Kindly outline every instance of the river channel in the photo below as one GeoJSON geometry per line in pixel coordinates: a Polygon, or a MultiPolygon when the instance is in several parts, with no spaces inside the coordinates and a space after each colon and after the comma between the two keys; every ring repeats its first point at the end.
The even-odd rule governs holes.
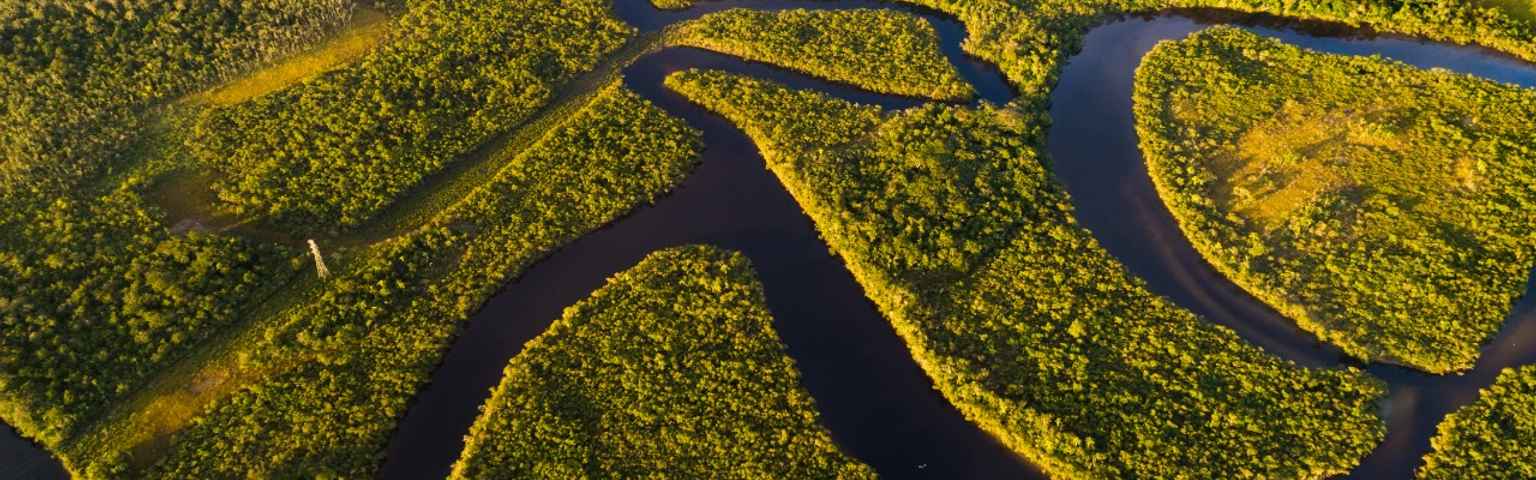
{"type": "MultiPolygon", "coordinates": [[[[813,224],[769,171],[753,143],[733,125],[661,86],[667,74],[690,68],[720,68],[891,110],[919,105],[921,100],[881,95],[698,49],[672,48],[645,56],[624,70],[626,86],[704,133],[705,147],[700,164],[684,183],[668,196],[558,250],[510,283],[470,320],[403,419],[388,448],[382,478],[443,478],[462,448],[462,440],[506,363],[570,306],[653,251],[678,245],[709,244],[744,252],[759,273],[777,328],[835,440],[847,453],[873,466],[884,478],[1045,478],[1035,469],[968,422],[932,388],[932,384],[841,262],[818,237],[813,224]]],[[[1476,368],[1462,375],[1434,376],[1395,366],[1358,364],[1301,329],[1221,276],[1192,248],[1154,190],[1138,148],[1131,103],[1134,70],[1156,42],[1179,39],[1216,23],[1229,23],[1306,48],[1339,54],[1378,55],[1425,68],[1441,68],[1536,88],[1536,67],[1484,49],[1368,35],[1336,26],[1296,23],[1267,17],[1200,12],[1171,12],[1160,16],[1114,18],[1088,32],[1082,51],[1070,59],[1053,94],[1048,148],[1054,173],[1072,195],[1079,222],[1152,290],[1274,354],[1311,367],[1357,366],[1390,383],[1391,395],[1384,404],[1389,436],[1350,477],[1407,480],[1429,448],[1429,437],[1445,414],[1470,402],[1503,368],[1536,362],[1536,301],[1515,304],[1500,335],[1485,347],[1476,368]]],[[[706,3],[677,13],[655,10],[647,0],[616,0],[619,17],[648,32],[725,8],[896,9],[921,16],[939,30],[942,50],[986,102],[1005,103],[1015,94],[993,66],[963,54],[964,26],[942,14],[888,3],[738,0],[706,3]]],[[[60,478],[64,473],[47,454],[0,424],[0,478],[60,478]]]]}

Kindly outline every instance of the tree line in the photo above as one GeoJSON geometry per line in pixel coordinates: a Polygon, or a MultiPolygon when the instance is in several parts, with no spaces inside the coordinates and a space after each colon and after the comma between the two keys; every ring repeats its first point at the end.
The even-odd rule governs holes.
{"type": "MultiPolygon", "coordinates": [[[[700,134],[616,84],[603,88],[593,101],[527,150],[504,152],[506,168],[467,198],[442,211],[419,230],[359,252],[316,295],[283,312],[248,355],[250,365],[290,365],[217,402],[175,438],[167,455],[141,475],[150,478],[290,477],[333,475],[342,478],[367,478],[376,472],[386,442],[409,399],[422,387],[460,325],[506,282],[541,257],[671,190],[695,164],[701,145],[700,134]]],[[[109,479],[131,471],[124,456],[103,462],[98,471],[109,479]]]]}
{"type": "Polygon", "coordinates": [[[1386,394],[1385,384],[1356,369],[1307,369],[1263,352],[1224,327],[1213,325],[1149,292],[1073,220],[1070,198],[1053,180],[1030,140],[1038,134],[1025,113],[1010,109],[926,106],[882,116],[879,110],[722,72],[692,70],[672,75],[667,85],[730,119],[763,146],[769,164],[903,338],[943,394],[971,420],[1056,478],[1321,478],[1347,472],[1381,441],[1386,433],[1374,403],[1386,394]]]}
{"type": "Polygon", "coordinates": [[[1217,28],[1154,49],[1137,72],[1136,121],[1150,173],[1162,197],[1197,250],[1234,281],[1320,337],[1361,359],[1402,364],[1437,374],[1470,369],[1526,288],[1536,254],[1536,141],[1530,136],[1530,118],[1536,118],[1536,92],[1445,71],[1426,71],[1386,60],[1311,52],[1234,28],[1217,28]]]}
{"type": "Polygon", "coordinates": [[[232,106],[212,109],[194,128],[187,146],[196,160],[223,176],[213,186],[224,209],[297,231],[339,233],[368,220],[410,188],[499,133],[513,129],[554,98],[556,89],[593,66],[632,36],[633,29],[612,15],[608,1],[458,2],[425,0],[411,3],[385,42],[354,65],[327,73],[304,84],[232,106]]]}
{"type": "Polygon", "coordinates": [[[50,1],[0,3],[0,228],[0,415],[27,436],[57,447],[81,425],[217,329],[233,321],[242,307],[290,274],[283,249],[215,235],[173,235],[140,195],[151,181],[136,168],[137,136],[150,124],[142,119],[149,106],[242,70],[300,45],[344,21],[350,4],[337,0],[287,0],[276,2],[152,1],[50,1]]]}
{"type": "Polygon", "coordinates": [[[873,470],[842,453],[819,421],[813,400],[799,383],[799,374],[774,330],[762,289],[744,255],[707,247],[681,247],[653,253],[575,305],[512,360],[467,437],[465,450],[450,476],[455,479],[548,478],[591,478],[665,476],[700,478],[874,478],[873,470]]]}
{"type": "Polygon", "coordinates": [[[848,83],[876,92],[953,101],[967,100],[975,94],[939,49],[939,39],[932,25],[917,16],[890,10],[868,9],[832,11],[803,10],[761,11],[733,9],[705,16],[675,28],[670,43],[708,49],[755,61],[785,66],[831,80],[848,83]]]}

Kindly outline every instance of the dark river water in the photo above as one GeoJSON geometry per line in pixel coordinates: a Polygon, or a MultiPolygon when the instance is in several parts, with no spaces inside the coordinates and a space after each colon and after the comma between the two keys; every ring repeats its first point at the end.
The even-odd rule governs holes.
{"type": "MultiPolygon", "coordinates": [[[[673,194],[565,247],[525,271],[471,319],[401,423],[390,443],[381,477],[393,479],[443,478],[462,449],[462,440],[507,362],[570,306],[656,249],[689,244],[709,244],[740,251],[750,258],[763,283],[777,329],[836,442],[887,478],[1044,478],[1039,472],[968,422],[937,393],[900,340],[843,265],[817,236],[813,225],[766,167],[754,145],[733,125],[662,87],[666,74],[689,68],[713,68],[763,78],[893,110],[918,105],[920,100],[880,95],[701,50],[674,47],[642,58],[625,71],[627,87],[704,132],[706,147],[699,166],[673,194]]],[[[1430,376],[1399,367],[1357,364],[1294,325],[1221,276],[1191,247],[1156,194],[1139,153],[1131,110],[1132,75],[1142,56],[1158,41],[1179,39],[1215,23],[1234,23],[1300,46],[1335,53],[1384,56],[1422,67],[1439,67],[1526,86],[1536,86],[1536,68],[1481,49],[1440,45],[1403,39],[1348,37],[1349,29],[1204,12],[1179,12],[1163,16],[1114,20],[1089,32],[1082,52],[1071,58],[1052,97],[1049,149],[1054,172],[1072,194],[1081,224],[1154,291],[1216,323],[1231,327],[1249,341],[1277,355],[1313,367],[1358,366],[1391,383],[1388,438],[1351,477],[1409,479],[1443,415],[1468,402],[1505,367],[1536,362],[1536,309],[1524,302],[1515,306],[1503,331],[1485,349],[1476,369],[1463,375],[1430,376]]],[[[988,102],[1004,103],[1015,95],[993,66],[966,56],[959,47],[966,34],[961,24],[934,12],[882,3],[794,1],[764,3],[748,0],[712,2],[681,12],[658,12],[645,0],[617,0],[618,15],[646,31],[727,8],[893,8],[923,16],[940,31],[943,51],[988,102]]],[[[45,453],[0,424],[0,478],[60,478],[63,470],[45,453]]]]}
{"type": "Polygon", "coordinates": [[[1181,15],[1126,19],[1091,30],[1080,53],[1072,58],[1052,96],[1052,125],[1048,143],[1054,172],[1072,194],[1079,221],[1134,274],[1146,280],[1151,290],[1212,321],[1232,328],[1247,340],[1275,354],[1309,366],[1355,365],[1389,382],[1391,394],[1387,402],[1388,437],[1351,476],[1363,479],[1407,479],[1430,449],[1429,440],[1444,414],[1472,401],[1506,367],[1536,362],[1536,308],[1532,308],[1529,295],[1515,306],[1498,337],[1485,346],[1475,369],[1462,375],[1437,376],[1388,365],[1359,365],[1252,297],[1212,268],[1186,239],[1157,194],[1139,152],[1132,111],[1133,75],[1143,56],[1159,41],[1183,38],[1215,21],[1231,22],[1302,47],[1339,54],[1378,55],[1424,68],[1440,68],[1536,88],[1536,67],[1482,49],[1449,46],[1396,38],[1370,38],[1317,35],[1340,31],[1326,25],[1277,26],[1267,18],[1186,12],[1181,15]]]}

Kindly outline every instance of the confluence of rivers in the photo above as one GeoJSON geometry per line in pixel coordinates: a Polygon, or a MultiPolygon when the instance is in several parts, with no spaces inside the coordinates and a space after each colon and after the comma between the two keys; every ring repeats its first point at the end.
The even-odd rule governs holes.
{"type": "MultiPolygon", "coordinates": [[[[967,421],[935,391],[904,345],[842,264],[818,237],[813,224],[768,170],[754,144],[733,125],[661,86],[667,74],[690,68],[719,68],[890,110],[917,106],[922,100],[875,94],[772,67],[692,48],[671,48],[642,57],[624,70],[626,86],[704,133],[705,148],[699,167],[668,196],[566,246],[522,273],[470,320],[400,424],[387,451],[381,478],[443,478],[462,449],[462,440],[508,361],[570,306],[651,252],[678,245],[709,244],[742,252],[750,258],[764,286],[777,329],[835,440],[847,453],[873,466],[884,478],[1045,478],[1042,474],[967,421]]],[[[1361,365],[1315,339],[1220,275],[1193,249],[1156,193],[1139,152],[1131,103],[1135,67],[1156,42],[1179,39],[1215,23],[1229,23],[1306,48],[1332,53],[1381,56],[1425,68],[1439,68],[1536,88],[1536,67],[1481,48],[1444,45],[1408,39],[1359,37],[1347,28],[1298,23],[1269,16],[1171,12],[1161,16],[1118,18],[1090,30],[1079,53],[1068,62],[1053,94],[1048,145],[1054,174],[1071,192],[1080,224],[1150,289],[1276,355],[1310,367],[1358,366],[1389,383],[1387,439],[1351,474],[1351,478],[1409,478],[1429,448],[1429,438],[1444,415],[1472,401],[1502,369],[1536,362],[1536,303],[1529,295],[1514,307],[1501,333],[1486,346],[1474,370],[1460,375],[1435,376],[1389,365],[1361,365]]],[[[879,8],[921,15],[939,31],[942,51],[987,102],[1003,104],[1015,95],[993,66],[965,55],[960,46],[966,35],[962,24],[938,12],[865,0],[839,2],[783,1],[765,5],[749,0],[711,2],[683,11],[659,11],[646,0],[615,0],[618,16],[642,30],[652,31],[714,11],[741,7],[765,10],[879,8]]],[[[45,452],[0,425],[0,476],[7,478],[62,478],[63,470],[45,452]]]]}

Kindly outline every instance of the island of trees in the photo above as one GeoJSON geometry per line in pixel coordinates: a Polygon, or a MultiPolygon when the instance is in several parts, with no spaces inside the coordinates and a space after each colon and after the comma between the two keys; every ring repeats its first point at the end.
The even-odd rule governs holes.
{"type": "MultiPolygon", "coordinates": [[[[79,478],[365,478],[376,474],[387,437],[466,317],[535,261],[674,189],[691,170],[703,148],[699,133],[623,87],[618,71],[646,53],[678,44],[714,50],[879,92],[953,102],[975,95],[940,54],[933,29],[915,16],[885,10],[722,12],[660,32],[639,32],[614,16],[612,0],[404,1],[0,0],[0,418],[53,453],[79,478]],[[316,278],[304,239],[322,248],[332,276],[316,278]]],[[[1053,181],[1043,154],[1048,93],[1085,31],[1113,15],[1201,7],[1334,22],[1400,35],[1485,46],[1536,61],[1532,10],[1517,0],[897,0],[957,16],[971,33],[966,50],[999,66],[1021,95],[1008,105],[971,108],[934,104],[895,114],[716,72],[687,72],[668,82],[744,128],[950,401],[977,425],[1058,477],[1321,477],[1346,472],[1382,440],[1381,383],[1355,369],[1305,369],[1267,354],[1148,292],[1072,221],[1071,200],[1053,181]]],[[[1501,86],[1377,61],[1334,59],[1219,30],[1161,52],[1168,70],[1196,72],[1187,88],[1218,88],[1210,72],[1261,101],[1244,109],[1209,108],[1213,131],[1157,133],[1211,153],[1253,137],[1273,159],[1365,187],[1274,219],[1335,228],[1363,218],[1394,218],[1357,232],[1393,249],[1401,290],[1360,288],[1348,299],[1321,290],[1376,272],[1337,244],[1277,243],[1259,221],[1225,228],[1244,236],[1208,242],[1214,258],[1269,262],[1288,247],[1340,262],[1278,268],[1321,275],[1293,288],[1311,306],[1363,314],[1327,337],[1362,356],[1438,371],[1460,370],[1512,298],[1531,263],[1524,229],[1530,142],[1514,125],[1530,117],[1531,95],[1501,86]],[[1340,118],[1344,142],[1286,156],[1283,147],[1340,118]],[[1278,100],[1306,77],[1338,81],[1335,96],[1278,100]],[[1370,160],[1375,170],[1327,169],[1340,154],[1370,160]],[[1430,168],[1424,162],[1452,147],[1469,160],[1430,168]],[[1420,162],[1413,173],[1383,161],[1384,151],[1420,162]],[[1401,183],[1409,172],[1437,182],[1401,183]]],[[[693,444],[721,457],[686,464],[702,470],[758,460],[745,475],[866,477],[870,471],[831,445],[770,328],[749,268],[734,254],[695,248],[660,253],[612,288],[656,289],[604,318],[595,307],[618,290],[605,290],[513,367],[498,400],[538,398],[518,366],[567,365],[595,356],[581,322],[621,321],[673,340],[704,343],[721,337],[680,335],[681,320],[715,314],[752,333],[698,383],[752,373],[731,395],[694,412],[729,418],[733,432],[761,432],[762,442],[630,443],[639,456],[693,444]],[[666,305],[693,292],[732,293],[666,305]]],[[[1530,476],[1531,369],[1512,371],[1442,427],[1424,477],[1530,476]]],[[[498,438],[518,436],[494,402],[459,473],[494,476],[549,451],[493,451],[498,438]]],[[[686,409],[690,404],[592,385],[547,385],[616,402],[686,409]]],[[[1264,212],[1265,176],[1231,171],[1249,195],[1222,213],[1264,212]]],[[[632,466],[638,456],[580,465],[594,475],[632,466]]],[[[684,8],[690,0],[654,0],[659,7],[684,8]]]]}
{"type": "Polygon", "coordinates": [[[1469,369],[1523,292],[1536,260],[1536,163],[1536,139],[1532,138],[1530,118],[1536,118],[1536,92],[1444,71],[1425,71],[1381,59],[1313,53],[1233,28],[1213,28],[1180,42],[1162,45],[1148,56],[1137,73],[1136,118],[1148,167],[1162,197],[1196,248],[1228,277],[1320,337],[1363,359],[1399,363],[1435,373],[1469,369]]]}
{"type": "Polygon", "coordinates": [[[744,256],[708,247],[684,247],[653,253],[638,265],[611,278],[606,285],[568,311],[512,361],[468,436],[466,451],[455,466],[452,479],[672,477],[709,478],[875,478],[872,470],[841,453],[821,425],[811,398],[799,384],[799,375],[774,331],[761,286],[744,256]]]}
{"type": "Polygon", "coordinates": [[[1308,370],[1249,346],[1228,329],[1210,324],[1148,292],[1073,222],[1070,202],[1028,143],[1030,125],[1011,109],[928,106],[883,116],[880,110],[720,72],[694,70],[668,77],[668,86],[730,118],[757,142],[767,161],[907,343],[942,393],[973,421],[1057,478],[1272,477],[1316,478],[1348,472],[1386,433],[1374,406],[1385,387],[1356,369],[1308,370]]]}

